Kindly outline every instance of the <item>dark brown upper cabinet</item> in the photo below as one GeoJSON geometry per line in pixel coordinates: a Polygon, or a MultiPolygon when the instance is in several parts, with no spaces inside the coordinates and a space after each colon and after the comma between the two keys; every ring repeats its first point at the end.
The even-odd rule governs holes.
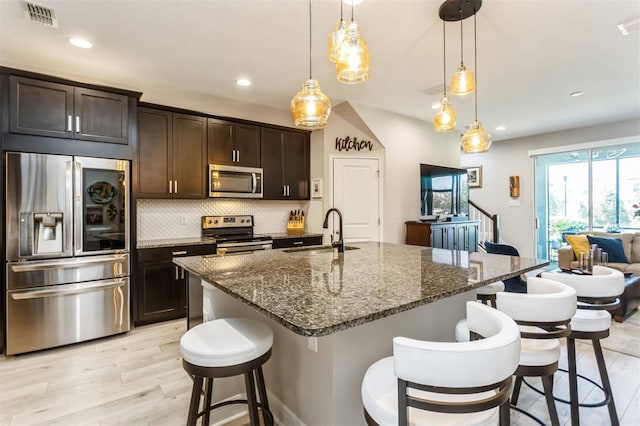
{"type": "Polygon", "coordinates": [[[261,161],[260,127],[248,124],[231,122],[210,118],[208,120],[208,145],[207,152],[209,164],[240,166],[251,167],[260,167],[261,161]]]}
{"type": "Polygon", "coordinates": [[[206,117],[176,113],[169,111],[140,107],[138,111],[138,152],[137,183],[136,194],[138,198],[207,198],[207,186],[206,142],[207,126],[206,117]]]}
{"type": "Polygon", "coordinates": [[[263,183],[264,199],[281,200],[287,199],[296,200],[309,200],[310,139],[309,134],[300,132],[282,130],[267,128],[262,128],[261,135],[261,151],[263,174],[263,183]]]}
{"type": "Polygon", "coordinates": [[[33,135],[123,144],[128,144],[128,96],[119,94],[17,76],[10,76],[10,132],[33,135]]]}

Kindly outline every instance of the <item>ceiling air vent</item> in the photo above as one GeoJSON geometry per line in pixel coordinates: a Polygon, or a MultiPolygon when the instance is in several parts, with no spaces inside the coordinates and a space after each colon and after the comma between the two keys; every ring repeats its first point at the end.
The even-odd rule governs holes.
{"type": "Polygon", "coordinates": [[[25,16],[28,20],[48,26],[52,27],[57,28],[57,21],[54,8],[52,8],[25,1],[23,2],[24,6],[24,12],[25,16]]]}

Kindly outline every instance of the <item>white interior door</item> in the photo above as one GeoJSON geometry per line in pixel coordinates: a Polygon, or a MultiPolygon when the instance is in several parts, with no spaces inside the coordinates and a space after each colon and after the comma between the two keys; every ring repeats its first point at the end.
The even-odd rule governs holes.
{"type": "MultiPolygon", "coordinates": [[[[333,158],[333,206],[339,209],[343,215],[344,242],[371,241],[381,241],[380,186],[380,160],[376,158],[333,158]]],[[[337,222],[334,218],[334,228],[337,232],[337,222]]]]}

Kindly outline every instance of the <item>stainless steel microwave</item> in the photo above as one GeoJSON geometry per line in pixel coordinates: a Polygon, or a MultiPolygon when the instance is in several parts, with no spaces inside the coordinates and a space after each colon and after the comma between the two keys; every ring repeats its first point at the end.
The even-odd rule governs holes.
{"type": "Polygon", "coordinates": [[[263,198],[263,186],[262,184],[263,168],[258,168],[233,166],[209,164],[209,197],[246,198],[263,198]]]}

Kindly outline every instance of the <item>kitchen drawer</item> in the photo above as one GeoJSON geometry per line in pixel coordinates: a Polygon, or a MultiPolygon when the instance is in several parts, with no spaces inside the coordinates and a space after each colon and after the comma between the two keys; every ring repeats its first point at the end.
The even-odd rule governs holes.
{"type": "Polygon", "coordinates": [[[174,257],[179,256],[191,256],[216,254],[216,244],[201,244],[185,246],[162,247],[158,248],[138,249],[138,262],[160,261],[165,260],[170,260],[174,257]]]}
{"type": "Polygon", "coordinates": [[[305,236],[297,237],[285,238],[273,239],[273,243],[272,248],[275,249],[297,247],[305,246],[322,245],[322,240],[324,238],[320,235],[314,236],[304,237],[305,236]]]}

